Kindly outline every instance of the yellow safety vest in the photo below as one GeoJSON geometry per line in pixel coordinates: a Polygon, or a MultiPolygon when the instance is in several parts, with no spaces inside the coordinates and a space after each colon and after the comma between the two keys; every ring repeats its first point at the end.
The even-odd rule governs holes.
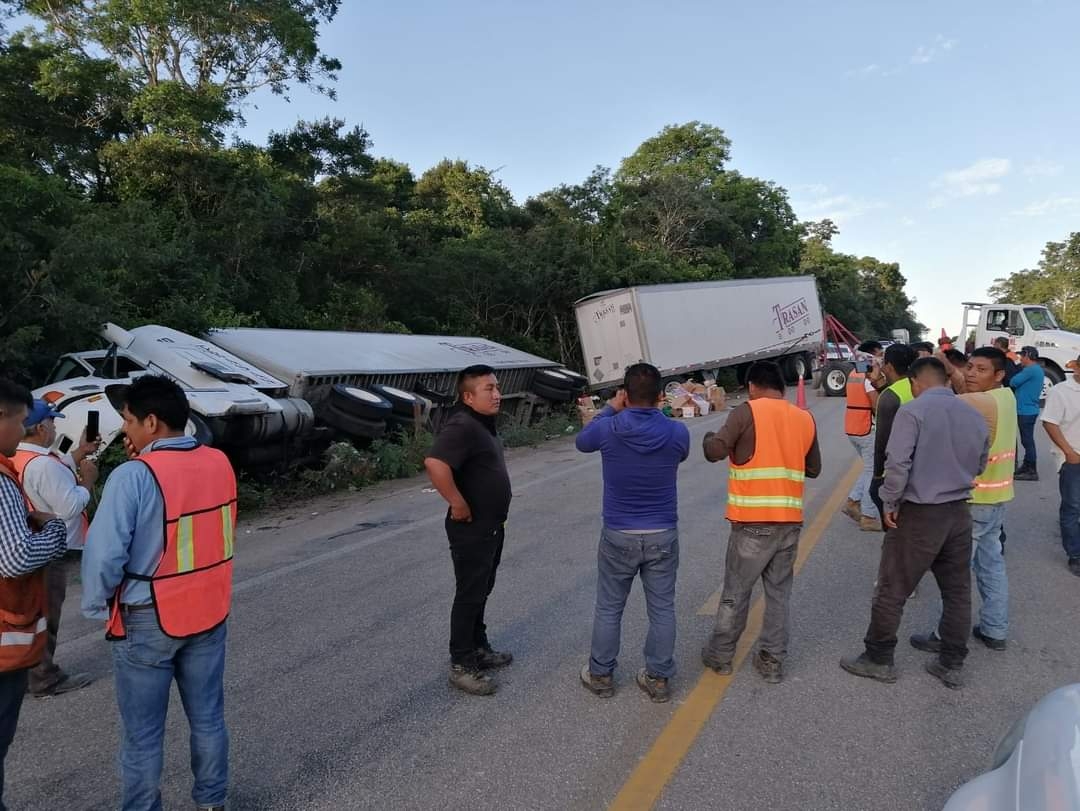
{"type": "Polygon", "coordinates": [[[994,398],[997,408],[997,424],[991,442],[986,470],[976,479],[970,502],[976,504],[997,504],[1011,501],[1014,497],[1013,479],[1015,466],[1017,433],[1016,400],[1012,390],[1008,388],[999,388],[986,392],[994,398]]]}

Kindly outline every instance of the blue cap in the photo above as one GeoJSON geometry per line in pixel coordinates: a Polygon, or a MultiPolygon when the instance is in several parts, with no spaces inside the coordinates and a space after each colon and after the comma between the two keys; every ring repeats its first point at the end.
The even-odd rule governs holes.
{"type": "Polygon", "coordinates": [[[57,411],[48,403],[43,400],[35,399],[33,405],[24,421],[24,428],[31,428],[50,418],[64,418],[63,414],[57,411]]]}

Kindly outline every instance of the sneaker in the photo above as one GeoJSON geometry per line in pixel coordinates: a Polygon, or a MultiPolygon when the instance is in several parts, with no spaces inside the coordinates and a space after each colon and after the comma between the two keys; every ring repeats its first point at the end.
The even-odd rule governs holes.
{"type": "Polygon", "coordinates": [[[63,674],[59,680],[48,687],[38,691],[29,691],[34,698],[50,698],[85,688],[93,682],[93,678],[88,673],[78,673],[76,674],[63,674]]]}
{"type": "Polygon", "coordinates": [[[492,695],[496,692],[496,686],[489,676],[476,669],[471,668],[461,665],[451,665],[449,675],[449,684],[453,687],[471,695],[483,696],[492,695]]]}
{"type": "Polygon", "coordinates": [[[860,501],[856,500],[848,499],[842,511],[842,513],[853,519],[854,521],[858,522],[862,516],[861,512],[860,501]]]}
{"type": "Polygon", "coordinates": [[[975,626],[972,632],[973,636],[984,644],[988,648],[995,651],[1004,651],[1007,647],[1007,640],[994,638],[987,636],[981,632],[980,626],[975,626]]]}
{"type": "Polygon", "coordinates": [[[963,685],[963,677],[961,668],[950,668],[941,663],[940,659],[932,659],[926,663],[925,667],[926,671],[940,680],[944,684],[951,689],[960,689],[963,685]]]}
{"type": "Polygon", "coordinates": [[[765,682],[771,684],[777,684],[781,683],[783,676],[781,661],[777,659],[767,652],[759,649],[754,655],[753,660],[753,665],[762,677],[765,682]]]}
{"type": "Polygon", "coordinates": [[[863,653],[856,657],[845,657],[840,660],[841,668],[854,675],[891,684],[896,682],[897,678],[896,670],[893,665],[881,664],[872,661],[864,652],[863,653]]]}
{"type": "Polygon", "coordinates": [[[720,675],[731,675],[733,672],[733,666],[731,661],[721,661],[711,654],[706,649],[702,651],[702,661],[705,666],[720,675]]]}
{"type": "Polygon", "coordinates": [[[666,703],[670,698],[668,679],[664,678],[654,677],[648,674],[644,667],[638,672],[636,680],[638,685],[650,698],[655,703],[666,703]]]}
{"type": "Polygon", "coordinates": [[[1076,576],[1080,577],[1080,558],[1071,558],[1068,562],[1068,568],[1071,573],[1076,576]]]}
{"type": "Polygon", "coordinates": [[[1014,474],[1014,481],[1039,481],[1039,477],[1036,469],[1032,468],[1022,468],[1014,474]]]}
{"type": "Polygon", "coordinates": [[[867,532],[879,532],[883,531],[882,522],[878,519],[864,515],[860,515],[859,522],[860,530],[867,532]]]}
{"type": "Polygon", "coordinates": [[[482,670],[490,670],[505,667],[512,663],[513,657],[512,653],[496,651],[490,648],[482,648],[477,650],[477,661],[478,667],[482,670]]]}
{"type": "Polygon", "coordinates": [[[580,675],[581,682],[589,691],[601,698],[609,698],[613,696],[615,692],[612,675],[600,676],[592,674],[587,663],[582,668],[580,675]]]}
{"type": "Polygon", "coordinates": [[[941,641],[936,632],[933,631],[927,634],[920,634],[912,635],[909,640],[912,647],[918,650],[933,653],[940,653],[942,646],[941,641]]]}

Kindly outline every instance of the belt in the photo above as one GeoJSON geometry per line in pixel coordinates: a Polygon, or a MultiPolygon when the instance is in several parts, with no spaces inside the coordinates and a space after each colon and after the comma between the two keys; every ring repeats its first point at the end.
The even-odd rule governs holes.
{"type": "Polygon", "coordinates": [[[137,611],[151,609],[155,606],[152,602],[145,604],[121,604],[121,611],[137,611]]]}

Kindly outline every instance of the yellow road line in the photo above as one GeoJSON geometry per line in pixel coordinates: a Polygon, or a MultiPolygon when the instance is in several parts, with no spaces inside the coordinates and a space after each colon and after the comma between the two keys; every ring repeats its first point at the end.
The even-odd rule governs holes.
{"type": "MultiPolygon", "coordinates": [[[[683,760],[709,718],[723,697],[760,633],[764,609],[763,599],[759,597],[749,612],[747,626],[736,649],[733,665],[734,675],[722,676],[707,668],[683,703],[677,709],[652,746],[635,768],[609,807],[609,811],[646,811],[653,808],[661,792],[683,760]]],[[[797,574],[821,538],[862,469],[862,460],[857,460],[839,482],[828,500],[802,535],[794,568],[797,574]]]]}

